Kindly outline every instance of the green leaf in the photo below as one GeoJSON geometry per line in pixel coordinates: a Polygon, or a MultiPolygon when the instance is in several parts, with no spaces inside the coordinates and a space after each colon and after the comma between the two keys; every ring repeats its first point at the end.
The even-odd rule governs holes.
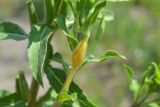
{"type": "Polygon", "coordinates": [[[49,25],[52,23],[52,22],[55,14],[53,13],[55,12],[54,7],[54,1],[52,0],[44,0],[45,4],[45,20],[48,26],[49,25]]]}
{"type": "Polygon", "coordinates": [[[30,95],[31,97],[30,93],[31,95],[28,84],[25,77],[24,73],[21,71],[20,73],[19,71],[19,75],[17,79],[16,77],[16,91],[25,101],[29,101],[30,99],[30,95]]]}
{"type": "Polygon", "coordinates": [[[77,39],[72,36],[70,36],[70,35],[67,28],[65,18],[62,16],[57,16],[55,20],[55,21],[58,25],[60,28],[64,33],[68,40],[71,50],[74,50],[76,47],[78,43],[77,39]]]}
{"type": "Polygon", "coordinates": [[[73,93],[70,95],[66,92],[62,92],[58,95],[57,100],[61,102],[69,101],[72,100],[70,101],[75,101],[77,98],[77,93],[73,93]]]}
{"type": "Polygon", "coordinates": [[[67,72],[71,69],[69,67],[70,65],[69,64],[65,62],[61,54],[57,52],[58,53],[54,53],[51,58],[51,61],[55,61],[61,64],[62,64],[64,70],[67,72]]]}
{"type": "Polygon", "coordinates": [[[26,107],[25,104],[25,103],[21,97],[16,93],[12,93],[14,94],[11,94],[7,96],[0,98],[0,107],[26,107]]]}
{"type": "MultiPolygon", "coordinates": [[[[61,93],[60,92],[62,88],[66,78],[66,74],[62,69],[52,68],[51,66],[47,66],[45,72],[49,81],[50,85],[54,88],[57,93],[61,93]]],[[[69,90],[69,94],[76,93],[77,93],[77,99],[82,106],[83,104],[83,107],[96,107],[93,103],[92,104],[84,94],[82,90],[73,82],[72,82],[69,90]]]]}
{"type": "Polygon", "coordinates": [[[99,19],[103,18],[105,22],[106,21],[110,21],[114,20],[114,13],[110,11],[108,11],[108,10],[104,8],[102,11],[101,10],[98,16],[98,20],[99,19]]]}
{"type": "Polygon", "coordinates": [[[110,58],[119,57],[125,59],[127,59],[119,53],[113,50],[108,50],[110,51],[107,51],[102,55],[98,57],[93,56],[95,55],[90,55],[87,57],[85,62],[87,63],[90,62],[101,62],[106,60],[110,58]]]}
{"type": "Polygon", "coordinates": [[[76,13],[80,13],[79,20],[80,25],[83,25],[86,19],[89,14],[90,11],[93,6],[94,3],[90,0],[80,0],[80,2],[78,2],[77,6],[77,10],[78,12],[76,13]]]}
{"type": "Polygon", "coordinates": [[[137,97],[139,93],[140,86],[137,80],[132,79],[129,87],[130,87],[130,89],[133,93],[133,101],[136,101],[137,99],[137,97]]]}
{"type": "Polygon", "coordinates": [[[96,20],[98,16],[99,12],[100,14],[101,9],[105,7],[106,5],[106,1],[103,1],[98,4],[96,6],[93,12],[89,18],[87,19],[89,23],[89,24],[93,24],[96,20]]]}
{"type": "Polygon", "coordinates": [[[26,2],[28,10],[29,17],[30,21],[30,24],[31,26],[39,22],[39,21],[36,10],[35,8],[32,0],[27,0],[26,2]]]}
{"type": "Polygon", "coordinates": [[[8,95],[11,94],[9,91],[5,90],[0,90],[0,98],[8,95]]]}
{"type": "Polygon", "coordinates": [[[42,85],[43,85],[41,73],[42,73],[45,65],[45,61],[46,63],[48,59],[46,59],[47,52],[49,40],[51,38],[53,31],[54,33],[53,29],[50,28],[46,26],[34,25],[32,28],[32,30],[29,37],[28,54],[30,67],[31,69],[31,71],[35,79],[42,85]]]}
{"type": "Polygon", "coordinates": [[[27,37],[28,39],[28,35],[17,25],[13,23],[9,22],[1,22],[0,25],[0,40],[4,40],[8,39],[17,40],[17,41],[26,39],[27,37]]]}
{"type": "Polygon", "coordinates": [[[124,65],[125,71],[129,80],[133,79],[133,71],[128,65],[124,64],[123,67],[124,65]]]}
{"type": "Polygon", "coordinates": [[[131,1],[129,0],[107,0],[105,1],[114,2],[120,2],[127,1],[131,1]]]}
{"type": "Polygon", "coordinates": [[[154,80],[159,86],[160,84],[160,70],[157,64],[156,63],[152,63],[153,67],[154,65],[155,73],[154,80]]]}

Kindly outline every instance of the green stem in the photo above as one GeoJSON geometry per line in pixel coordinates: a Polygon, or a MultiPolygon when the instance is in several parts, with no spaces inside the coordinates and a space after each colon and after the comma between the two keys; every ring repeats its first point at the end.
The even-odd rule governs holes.
{"type": "Polygon", "coordinates": [[[35,79],[33,78],[32,78],[31,91],[31,97],[29,102],[28,107],[35,107],[37,95],[38,95],[39,85],[35,79]]]}
{"type": "Polygon", "coordinates": [[[73,67],[72,67],[70,72],[69,72],[68,76],[66,80],[63,88],[62,91],[68,92],[69,88],[70,85],[74,76],[76,69],[73,67]]]}

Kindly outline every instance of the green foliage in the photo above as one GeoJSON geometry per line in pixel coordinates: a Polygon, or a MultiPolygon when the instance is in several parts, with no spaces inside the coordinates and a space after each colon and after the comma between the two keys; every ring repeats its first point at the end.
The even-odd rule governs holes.
{"type": "Polygon", "coordinates": [[[16,41],[27,39],[28,37],[28,35],[24,32],[25,31],[21,29],[23,28],[21,28],[17,25],[13,23],[9,22],[1,22],[0,25],[0,40],[4,40],[9,39],[18,40],[16,41]]]}
{"type": "MultiPolygon", "coordinates": [[[[92,36],[94,39],[92,48],[91,52],[87,54],[85,59],[80,59],[82,63],[77,65],[78,67],[74,70],[73,76],[84,65],[90,62],[101,62],[110,58],[118,57],[125,59],[121,54],[113,50],[104,52],[102,55],[97,57],[93,55],[95,48],[97,44],[101,39],[103,33],[105,29],[105,21],[107,21],[107,15],[101,15],[106,12],[104,11],[107,1],[115,2],[115,0],[83,0],[79,0],[72,2],[69,0],[44,0],[45,6],[45,22],[40,22],[37,13],[37,11],[32,1],[33,0],[27,0],[26,2],[28,10],[29,20],[30,18],[31,29],[30,33],[26,34],[19,26],[9,22],[4,22],[0,23],[0,40],[12,39],[15,40],[21,40],[28,39],[28,52],[29,64],[33,78],[31,87],[29,87],[23,72],[20,72],[18,77],[16,79],[16,92],[11,94],[10,93],[2,95],[0,98],[0,106],[3,107],[51,107],[55,104],[60,104],[61,107],[75,107],[75,105],[82,107],[98,107],[92,103],[79,86],[73,82],[73,78],[70,78],[66,75],[69,70],[70,72],[70,64],[66,63],[66,62],[61,54],[57,52],[53,53],[53,47],[50,43],[55,34],[57,30],[63,31],[66,38],[73,53],[77,46],[81,45],[81,41],[85,39],[86,35],[90,34],[93,25],[99,23],[99,27],[96,34],[92,36]],[[37,96],[39,85],[43,86],[43,73],[47,76],[50,86],[49,90],[43,95],[39,99],[37,96]],[[62,89],[68,79],[72,81],[70,87],[68,92],[64,92],[62,89]],[[69,15],[69,12],[74,15],[73,22],[68,25],[67,22],[67,15],[69,15]],[[57,68],[51,66],[51,61],[57,62],[61,64],[63,69],[57,68]],[[72,9],[70,12],[68,8],[72,9]],[[52,96],[54,90],[55,94],[52,96]],[[49,101],[52,104],[48,104],[49,101]]],[[[130,85],[130,89],[133,91],[135,99],[138,98],[140,87],[135,79],[130,85]]],[[[158,69],[153,81],[158,85],[160,82],[159,69],[158,69]]],[[[132,78],[132,73],[127,71],[129,78],[132,78]]],[[[85,52],[80,52],[84,55],[86,52],[86,48],[81,50],[85,52]]],[[[154,92],[158,90],[158,86],[153,88],[154,92]]],[[[85,44],[89,44],[88,43],[89,36],[85,43],[85,44]]],[[[74,53],[75,56],[80,54],[74,53]]],[[[84,44],[85,48],[88,46],[84,44]]],[[[123,1],[121,0],[116,0],[117,1],[123,1]]],[[[157,66],[154,65],[156,69],[157,66]]]]}
{"type": "Polygon", "coordinates": [[[130,81],[130,89],[133,95],[133,102],[132,106],[135,107],[141,107],[139,106],[148,107],[156,107],[160,106],[159,100],[159,96],[160,92],[159,90],[160,86],[159,81],[160,72],[160,68],[156,63],[152,63],[151,66],[149,66],[147,70],[143,73],[140,79],[141,80],[138,80],[134,79],[132,75],[133,75],[133,70],[131,70],[131,68],[126,65],[125,66],[126,73],[130,81]],[[158,96],[153,95],[156,94],[158,95],[158,96]]]}
{"type": "MultiPolygon", "coordinates": [[[[48,79],[50,83],[50,85],[54,88],[57,93],[60,93],[61,90],[65,81],[66,75],[66,73],[61,69],[53,68],[50,66],[48,66],[45,71],[48,79]]],[[[72,81],[69,91],[70,94],[75,93],[77,93],[77,99],[81,105],[84,105],[81,107],[95,107],[95,105],[91,103],[85,95],[84,95],[82,90],[73,82],[72,81]]]]}

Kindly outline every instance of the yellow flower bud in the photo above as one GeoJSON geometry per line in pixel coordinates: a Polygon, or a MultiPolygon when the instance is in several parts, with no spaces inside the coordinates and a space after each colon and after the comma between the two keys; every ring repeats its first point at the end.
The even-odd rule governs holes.
{"type": "Polygon", "coordinates": [[[69,73],[63,88],[62,91],[68,92],[70,84],[72,80],[76,70],[79,65],[80,67],[80,65],[83,61],[84,60],[88,45],[88,41],[90,34],[87,34],[84,38],[78,45],[72,55],[72,67],[70,72],[69,73]]]}
{"type": "Polygon", "coordinates": [[[88,33],[84,38],[78,45],[72,55],[72,68],[75,68],[76,69],[83,61],[84,60],[88,45],[88,41],[90,34],[88,33]]]}

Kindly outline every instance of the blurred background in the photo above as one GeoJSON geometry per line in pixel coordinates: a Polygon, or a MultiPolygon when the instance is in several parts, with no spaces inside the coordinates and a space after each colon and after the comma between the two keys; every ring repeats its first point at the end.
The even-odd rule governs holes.
{"type": "MultiPolygon", "coordinates": [[[[128,89],[128,85],[127,78],[124,72],[122,64],[126,63],[132,67],[135,71],[138,79],[139,74],[143,72],[152,61],[159,63],[160,55],[160,49],[159,45],[160,41],[160,0],[131,0],[130,2],[112,3],[107,3],[106,9],[114,13],[114,20],[106,23],[106,28],[105,32],[103,36],[102,42],[97,46],[95,54],[98,55],[102,54],[106,50],[114,49],[118,51],[124,55],[128,59],[125,61],[118,59],[113,59],[99,64],[93,63],[89,64],[80,71],[82,72],[78,72],[76,77],[76,81],[88,96],[100,107],[129,107],[131,100],[131,96],[128,89]]],[[[18,42],[11,40],[4,41],[0,41],[0,89],[7,89],[14,92],[14,80],[20,70],[24,70],[30,83],[31,75],[30,71],[28,67],[27,48],[27,40],[18,42]]],[[[30,32],[30,27],[26,9],[25,0],[0,0],[0,21],[10,21],[16,23],[22,27],[26,32],[30,32]]],[[[67,61],[70,62],[69,59],[72,53],[68,51],[69,49],[68,45],[64,36],[55,36],[52,42],[54,47],[54,51],[58,51],[62,53],[67,61]]],[[[34,0],[39,16],[43,16],[43,4],[42,0],[34,0]]],[[[62,32],[57,32],[57,35],[62,35],[62,32]]],[[[48,85],[46,81],[46,88],[48,85]]],[[[94,28],[93,31],[94,34],[94,28]]]]}

